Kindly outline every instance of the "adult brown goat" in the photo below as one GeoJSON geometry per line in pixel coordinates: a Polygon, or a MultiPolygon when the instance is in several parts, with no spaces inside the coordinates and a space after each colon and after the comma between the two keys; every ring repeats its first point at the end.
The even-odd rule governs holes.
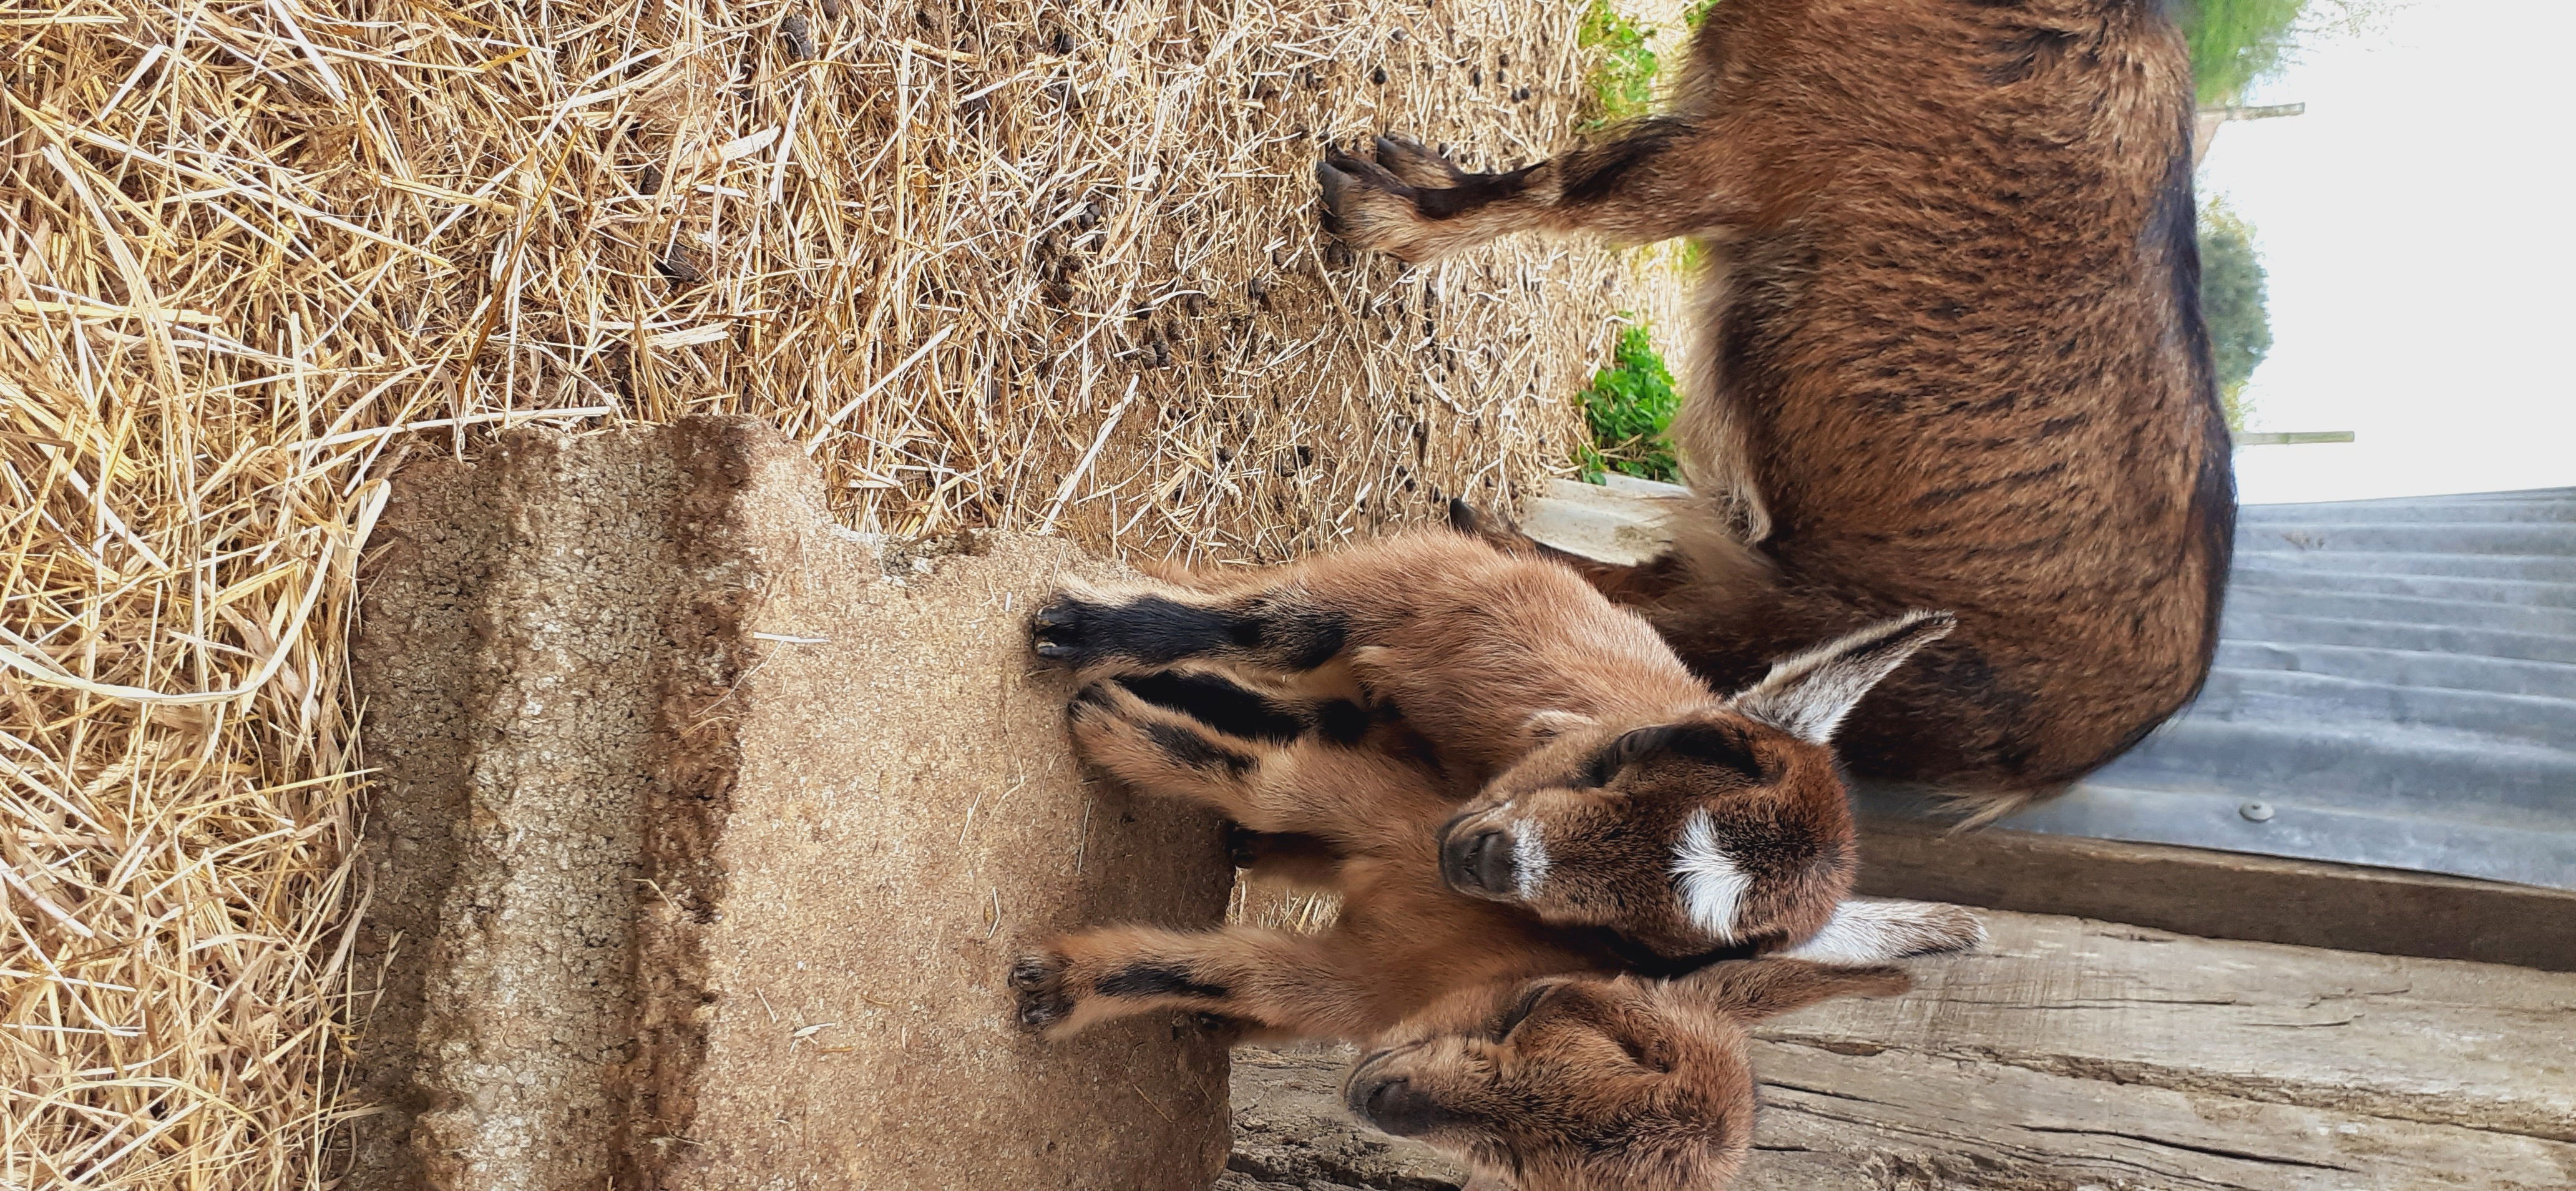
{"type": "Polygon", "coordinates": [[[1336,156],[1317,169],[1332,226],[1351,243],[1419,262],[1518,230],[1590,231],[1627,244],[1693,235],[1708,248],[1699,372],[1673,430],[1701,508],[1675,520],[1674,546],[1646,565],[1586,567],[1597,587],[1646,615],[1689,665],[1718,690],[1742,688],[1774,658],[1913,608],[1954,610],[1959,629],[1871,693],[1839,737],[1855,774],[1946,789],[1990,816],[2056,790],[2123,752],[2197,693],[2214,650],[2235,512],[2229,449],[2200,312],[2191,171],[2192,79],[2184,43],[2155,0],[1731,0],[1707,10],[1672,109],[1610,141],[1504,174],[1469,174],[1422,147],[1380,137],[1374,163],[1336,156]]]}

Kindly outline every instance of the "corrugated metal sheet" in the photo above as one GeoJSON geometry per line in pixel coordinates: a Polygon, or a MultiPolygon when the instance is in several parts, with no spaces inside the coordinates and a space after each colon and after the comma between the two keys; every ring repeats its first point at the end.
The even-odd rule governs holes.
{"type": "MultiPolygon", "coordinates": [[[[2424,498],[2244,507],[2218,662],[2202,698],[2137,749],[2062,797],[2002,822],[2038,831],[2359,863],[2576,889],[2576,488],[2424,498]]],[[[1656,549],[1655,500],[1676,490],[1627,481],[1611,492],[1559,482],[1525,512],[1525,528],[1543,540],[1623,562],[1656,549]]],[[[1863,803],[1883,812],[1920,813],[1921,802],[1870,790],[1863,803]]]]}
{"type": "Polygon", "coordinates": [[[2039,831],[2330,860],[2576,888],[2576,488],[2411,499],[2244,507],[2218,662],[2202,698],[2135,750],[2064,797],[2003,821],[2003,825],[2039,831]]]}

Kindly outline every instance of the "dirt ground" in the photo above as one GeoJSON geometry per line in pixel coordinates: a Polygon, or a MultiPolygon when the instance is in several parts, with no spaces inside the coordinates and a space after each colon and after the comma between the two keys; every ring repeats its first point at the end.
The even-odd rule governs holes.
{"type": "Polygon", "coordinates": [[[1573,5],[1512,0],[1357,5],[1317,0],[659,3],[605,9],[327,0],[179,11],[129,0],[89,0],[1,28],[12,65],[0,141],[0,523],[10,534],[0,593],[0,850],[11,930],[0,938],[0,1184],[315,1186],[345,1094],[336,1060],[378,977],[351,962],[351,922],[371,893],[352,863],[369,814],[347,661],[358,559],[393,468],[420,455],[474,456],[508,423],[598,427],[728,411],[764,417],[810,450],[845,525],[904,534],[978,525],[1057,533],[1104,553],[1271,560],[1425,512],[1450,492],[1496,500],[1564,463],[1580,420],[1570,405],[1622,309],[1659,310],[1622,258],[1593,246],[1515,242],[1419,271],[1342,253],[1316,231],[1308,169],[1324,144],[1393,129],[1452,146],[1473,166],[1535,159],[1567,138],[1582,94],[1573,5]]]}
{"type": "Polygon", "coordinates": [[[1186,1022],[1151,1016],[1052,1041],[1021,1031],[1007,974],[1016,955],[1057,931],[1122,920],[1188,929],[1217,923],[1233,876],[1214,815],[1086,780],[1062,732],[1073,676],[1031,657],[1022,619],[1068,571],[1104,581],[1132,573],[1085,558],[1061,539],[983,532],[925,553],[846,533],[827,517],[811,460],[756,419],[696,417],[665,427],[587,435],[515,431],[476,464],[408,470],[384,522],[355,663],[374,717],[363,737],[378,771],[365,867],[375,894],[354,951],[387,991],[357,1040],[363,1099],[380,1110],[352,1124],[354,1191],[913,1186],[993,1191],[1049,1186],[1204,1191],[1229,1152],[1224,1039],[1186,1022]]]}

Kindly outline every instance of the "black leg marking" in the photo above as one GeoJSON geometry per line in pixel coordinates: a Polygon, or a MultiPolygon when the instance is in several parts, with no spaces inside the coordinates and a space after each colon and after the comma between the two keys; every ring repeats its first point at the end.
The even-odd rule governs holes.
{"type": "Polygon", "coordinates": [[[1273,743],[1289,743],[1304,733],[1307,722],[1281,705],[1217,675],[1164,672],[1116,680],[1146,702],[1195,717],[1223,734],[1273,743]]]}
{"type": "Polygon", "coordinates": [[[1351,748],[1359,745],[1373,724],[1374,718],[1370,711],[1356,703],[1346,700],[1331,700],[1320,705],[1316,711],[1318,728],[1325,738],[1338,745],[1351,748]]]}
{"type": "Polygon", "coordinates": [[[1038,655],[1080,667],[1116,658],[1156,667],[1208,654],[1248,654],[1265,663],[1298,670],[1315,669],[1342,651],[1349,631],[1346,618],[1337,613],[1267,598],[1234,610],[1193,606],[1163,596],[1146,596],[1115,606],[1062,597],[1041,608],[1032,618],[1032,640],[1038,655]]]}
{"type": "Polygon", "coordinates": [[[1560,161],[1564,174],[1560,201],[1569,204],[1588,204],[1613,197],[1631,174],[1682,138],[1689,129],[1678,121],[1661,117],[1647,119],[1628,136],[1611,144],[1566,155],[1560,161]]]}
{"type": "Polygon", "coordinates": [[[1149,740],[1176,763],[1193,769],[1208,770],[1220,768],[1237,777],[1249,773],[1257,759],[1219,745],[1199,733],[1181,726],[1165,723],[1148,723],[1143,726],[1149,740]]]}
{"type": "Polygon", "coordinates": [[[1427,218],[1437,220],[1448,219],[1489,204],[1517,197],[1527,189],[1527,178],[1536,167],[1525,168],[1501,174],[1465,175],[1455,186],[1419,191],[1416,198],[1417,209],[1427,218]]]}
{"type": "Polygon", "coordinates": [[[1219,610],[1196,607],[1160,596],[1147,596],[1119,605],[1097,604],[1064,597],[1045,606],[1033,617],[1033,636],[1038,654],[1082,666],[1110,658],[1126,658],[1158,666],[1190,656],[1220,650],[1241,635],[1234,618],[1219,610]]]}
{"type": "Polygon", "coordinates": [[[1186,996],[1208,999],[1223,999],[1231,994],[1226,986],[1197,982],[1184,966],[1139,961],[1099,978],[1094,986],[1100,995],[1119,997],[1186,996]]]}
{"type": "Polygon", "coordinates": [[[1338,865],[1346,858],[1323,836],[1298,832],[1258,832],[1229,821],[1224,836],[1230,862],[1238,869],[1254,869],[1283,866],[1321,868],[1338,865]]]}
{"type": "Polygon", "coordinates": [[[1265,608],[1239,623],[1238,633],[1248,630],[1248,639],[1239,639],[1239,643],[1290,669],[1307,671],[1321,666],[1343,651],[1348,635],[1348,619],[1340,614],[1320,609],[1278,605],[1265,600],[1265,608]]]}

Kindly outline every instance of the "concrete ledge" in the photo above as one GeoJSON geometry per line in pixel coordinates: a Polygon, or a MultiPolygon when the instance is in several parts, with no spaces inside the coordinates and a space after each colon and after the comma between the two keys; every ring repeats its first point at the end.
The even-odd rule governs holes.
{"type": "Polygon", "coordinates": [[[1205,1188],[1227,1153],[1225,1050],[1183,1023],[1145,1020],[1052,1046],[1011,1028],[1007,959],[1028,935],[1105,918],[1205,926],[1221,918],[1230,874],[1211,818],[1083,783],[1061,734],[1065,679],[1031,670],[1020,626],[1031,601],[1082,560],[1057,541],[986,537],[944,557],[891,557],[831,523],[807,460],[773,432],[745,419],[693,419],[672,427],[578,437],[517,433],[472,467],[438,463],[404,471],[366,582],[358,657],[368,763],[380,772],[365,843],[374,884],[358,958],[386,978],[360,1045],[365,1087],[384,1111],[354,1123],[352,1187],[523,1188],[849,1186],[1205,1188]]]}

